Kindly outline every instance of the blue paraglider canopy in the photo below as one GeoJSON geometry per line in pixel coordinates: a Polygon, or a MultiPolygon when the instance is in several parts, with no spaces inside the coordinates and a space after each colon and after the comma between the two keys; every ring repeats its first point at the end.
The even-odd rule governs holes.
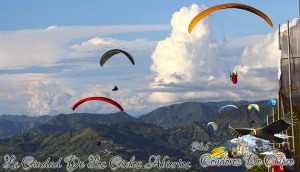
{"type": "Polygon", "coordinates": [[[276,100],[274,99],[270,99],[269,101],[268,99],[267,107],[271,106],[269,105],[275,106],[276,104],[276,100]]]}

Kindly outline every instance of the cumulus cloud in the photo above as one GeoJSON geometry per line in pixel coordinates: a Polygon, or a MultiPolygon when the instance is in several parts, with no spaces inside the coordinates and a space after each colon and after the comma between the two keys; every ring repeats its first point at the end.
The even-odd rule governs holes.
{"type": "Polygon", "coordinates": [[[28,101],[27,102],[27,110],[29,114],[36,115],[51,115],[56,114],[62,112],[70,112],[73,105],[76,100],[75,96],[75,92],[70,88],[66,87],[62,82],[55,81],[51,82],[47,81],[35,81],[37,82],[32,82],[27,89],[32,91],[32,98],[28,101]]]}
{"type": "Polygon", "coordinates": [[[52,78],[53,74],[29,73],[24,74],[15,74],[1,75],[0,82],[2,83],[0,87],[0,97],[1,109],[2,113],[11,114],[41,115],[48,115],[55,114],[58,112],[67,112],[72,103],[68,100],[72,100],[75,94],[69,87],[65,86],[66,84],[63,79],[57,79],[52,78]]]}
{"type": "MultiPolygon", "coordinates": [[[[173,14],[171,22],[172,29],[170,35],[165,39],[157,42],[140,39],[129,41],[120,40],[101,36],[118,33],[170,29],[169,25],[83,27],[79,26],[65,27],[51,26],[46,29],[5,32],[0,32],[0,70],[23,68],[29,66],[46,66],[57,65],[63,61],[72,61],[72,65],[77,65],[76,69],[67,68],[62,71],[69,76],[60,76],[56,73],[34,73],[1,75],[0,82],[4,84],[0,85],[0,90],[8,90],[8,92],[0,91],[0,102],[7,102],[3,97],[10,99],[11,103],[17,104],[25,112],[35,115],[41,115],[74,112],[70,109],[78,100],[88,97],[101,96],[110,98],[121,104],[126,112],[135,115],[141,115],[158,107],[176,103],[190,101],[251,100],[274,98],[278,90],[277,70],[279,56],[277,32],[261,35],[248,35],[231,38],[226,34],[222,40],[215,40],[212,35],[214,16],[210,15],[206,17],[196,25],[191,34],[187,33],[189,22],[199,13],[208,7],[194,5],[188,7],[184,7],[173,14]],[[118,57],[112,59],[111,66],[107,65],[105,70],[99,70],[99,56],[112,48],[118,48],[126,50],[134,56],[137,65],[129,67],[122,65],[129,61],[125,58],[120,64],[118,57]],[[238,82],[235,86],[229,79],[229,72],[238,70],[238,82]],[[116,82],[123,85],[116,93],[111,90],[116,82]],[[97,62],[86,61],[87,57],[97,58],[97,62]],[[72,40],[83,40],[69,45],[72,40]],[[18,96],[19,100],[13,98],[18,96]]],[[[102,102],[93,101],[81,105],[75,112],[102,113],[109,113],[119,111],[113,105],[102,102]]],[[[4,112],[9,110],[5,107],[0,111],[4,112]]]]}
{"type": "MultiPolygon", "coordinates": [[[[38,29],[0,32],[0,66],[1,72],[0,100],[3,106],[2,113],[22,114],[41,115],[72,112],[71,108],[75,102],[86,96],[95,96],[100,94],[96,90],[100,86],[85,85],[85,82],[80,82],[83,76],[87,84],[91,79],[95,80],[92,70],[99,69],[99,56],[109,49],[116,48],[123,49],[134,55],[140,66],[149,65],[150,60],[144,59],[149,57],[151,51],[155,48],[156,42],[142,39],[138,39],[130,41],[113,39],[108,37],[104,38],[98,37],[101,36],[119,33],[153,31],[166,30],[170,29],[169,25],[122,25],[118,26],[69,26],[65,27],[51,26],[45,29],[38,29]],[[91,93],[82,93],[84,89],[91,89],[91,93]],[[48,66],[58,66],[48,71],[48,66]],[[36,69],[32,66],[42,66],[36,69]],[[90,61],[93,58],[97,58],[97,60],[90,61]],[[72,89],[76,88],[76,94],[72,89]],[[75,80],[73,76],[76,76],[75,80]]],[[[137,78],[136,74],[126,68],[122,71],[122,75],[114,75],[120,83],[124,82],[130,78],[132,80],[137,78]]],[[[109,105],[104,104],[102,109],[96,104],[93,112],[109,112],[109,105]],[[104,110],[107,106],[107,111],[104,110]]],[[[105,83],[101,81],[102,85],[107,90],[111,90],[112,85],[106,83],[114,83],[110,77],[106,77],[105,83]]],[[[100,74],[104,77],[120,71],[106,70],[100,74]]],[[[126,96],[129,89],[123,88],[118,92],[118,96],[126,96]]],[[[108,96],[116,96],[111,93],[106,92],[108,96]]],[[[121,65],[124,61],[120,57],[121,65]]],[[[113,68],[115,70],[121,68],[113,68]]]]}
{"type": "Polygon", "coordinates": [[[153,61],[150,70],[156,74],[149,86],[153,91],[149,97],[149,101],[153,103],[163,103],[180,102],[193,100],[197,101],[238,100],[242,99],[249,100],[266,99],[275,96],[278,89],[277,72],[278,60],[280,56],[280,52],[278,49],[278,36],[276,32],[265,35],[250,35],[231,38],[225,34],[224,40],[214,40],[211,33],[214,17],[209,15],[203,19],[196,25],[191,34],[188,34],[187,28],[190,22],[197,14],[206,9],[206,7],[193,4],[191,7],[182,7],[179,12],[174,13],[171,22],[172,30],[170,36],[164,40],[158,42],[156,48],[151,57],[153,61]],[[233,85],[229,78],[229,71],[235,71],[238,70],[238,84],[233,85]]]}
{"type": "MultiPolygon", "coordinates": [[[[132,112],[135,116],[136,111],[140,111],[144,108],[148,109],[143,101],[145,100],[141,93],[136,96],[132,96],[133,93],[128,89],[124,88],[119,90],[116,92],[112,92],[113,85],[102,85],[98,84],[94,85],[87,85],[83,88],[75,91],[68,83],[61,79],[51,79],[44,75],[38,74],[31,74],[32,78],[39,78],[39,80],[34,79],[26,81],[27,80],[20,81],[21,85],[15,84],[7,84],[7,87],[15,87],[12,92],[1,93],[0,101],[3,106],[3,113],[7,113],[7,111],[13,114],[25,114],[37,116],[46,115],[56,115],[60,113],[73,113],[72,108],[75,103],[83,98],[92,97],[105,97],[110,98],[118,102],[123,107],[126,112],[132,112]],[[17,111],[12,110],[13,107],[17,111]]],[[[76,109],[75,113],[111,113],[120,111],[115,107],[109,103],[98,101],[90,101],[81,105],[76,109]]],[[[19,74],[14,77],[20,77],[25,75],[30,76],[27,74],[19,74]]]]}
{"type": "MultiPolygon", "coordinates": [[[[173,29],[169,37],[164,40],[158,42],[156,48],[151,57],[153,61],[150,69],[158,75],[155,78],[155,83],[159,83],[163,84],[188,82],[199,78],[206,80],[206,76],[211,74],[212,70],[215,66],[217,57],[214,52],[216,44],[211,41],[211,34],[210,34],[213,21],[213,17],[209,16],[206,18],[196,26],[191,35],[187,31],[187,27],[192,18],[207,7],[202,6],[192,5],[190,8],[185,7],[181,8],[179,12],[174,13],[171,22],[173,29]]],[[[157,85],[153,85],[154,88],[157,85]]]]}
{"type": "MultiPolygon", "coordinates": [[[[27,101],[27,110],[30,114],[39,115],[51,115],[63,112],[64,113],[72,113],[72,108],[75,103],[80,100],[89,97],[106,97],[112,99],[117,102],[123,107],[126,112],[131,111],[140,110],[146,106],[141,94],[134,96],[131,95],[131,91],[128,89],[121,89],[116,92],[112,92],[113,85],[89,85],[85,86],[84,91],[80,92],[75,92],[72,88],[65,86],[68,84],[61,82],[54,81],[52,82],[43,81],[45,82],[34,82],[29,85],[28,90],[32,90],[31,93],[32,96],[30,100],[27,101]]],[[[101,101],[89,101],[82,104],[76,108],[75,112],[78,113],[111,113],[120,111],[116,107],[108,103],[101,101]]]]}
{"type": "Polygon", "coordinates": [[[278,45],[278,35],[273,34],[275,33],[271,33],[266,36],[265,37],[263,41],[255,44],[250,47],[248,45],[244,50],[240,60],[240,65],[235,68],[241,67],[239,68],[247,68],[247,70],[241,72],[245,72],[250,70],[249,69],[276,67],[278,66],[278,60],[275,60],[280,57],[280,53],[278,45]]]}
{"type": "MultiPolygon", "coordinates": [[[[78,94],[79,99],[78,100],[89,97],[106,97],[111,99],[119,103],[123,108],[125,112],[132,112],[134,116],[138,113],[135,112],[147,109],[149,110],[148,102],[144,102],[147,101],[147,96],[149,96],[145,93],[139,93],[136,95],[129,89],[120,89],[116,92],[110,91],[113,87],[113,85],[102,85],[98,84],[96,85],[92,85],[86,86],[85,91],[81,92],[83,93],[78,94]]],[[[80,105],[81,106],[76,109],[76,112],[82,112],[103,113],[110,113],[119,111],[117,108],[110,104],[105,102],[97,101],[90,101],[90,102],[80,105]]]]}

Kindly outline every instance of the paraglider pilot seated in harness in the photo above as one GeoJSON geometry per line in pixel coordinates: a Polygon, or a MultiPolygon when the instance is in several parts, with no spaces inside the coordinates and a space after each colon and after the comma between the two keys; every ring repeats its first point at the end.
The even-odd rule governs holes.
{"type": "Polygon", "coordinates": [[[231,73],[230,74],[230,78],[234,85],[235,84],[237,83],[237,76],[238,76],[237,71],[235,75],[234,73],[235,72],[231,73]]]}

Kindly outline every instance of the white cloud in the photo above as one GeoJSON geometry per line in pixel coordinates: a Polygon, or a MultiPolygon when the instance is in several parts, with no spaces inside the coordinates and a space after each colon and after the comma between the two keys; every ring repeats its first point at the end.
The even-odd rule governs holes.
{"type": "MultiPolygon", "coordinates": [[[[80,100],[89,97],[105,97],[113,100],[120,104],[122,106],[123,106],[121,102],[120,101],[120,97],[123,97],[128,95],[130,91],[127,89],[122,89],[115,92],[112,91],[113,85],[102,85],[98,84],[94,85],[89,85],[85,86],[83,93],[77,92],[76,99],[75,103],[80,100]]],[[[77,107],[75,111],[76,112],[81,112],[100,113],[106,113],[119,112],[118,108],[108,103],[100,101],[91,101],[84,103],[77,107]]]]}
{"type": "Polygon", "coordinates": [[[157,46],[151,57],[153,61],[153,63],[150,70],[158,74],[155,78],[155,83],[160,83],[167,84],[172,82],[177,83],[185,82],[194,80],[198,75],[198,78],[203,76],[203,74],[210,74],[213,67],[214,67],[212,62],[217,58],[214,54],[214,42],[211,41],[210,37],[210,33],[213,21],[213,18],[210,16],[196,26],[191,35],[187,31],[187,27],[192,18],[201,11],[206,8],[203,6],[192,5],[190,8],[183,7],[179,12],[174,13],[171,22],[173,28],[172,32],[169,37],[164,40],[158,42],[157,46]],[[199,68],[203,68],[200,71],[199,68]]]}
{"type": "MultiPolygon", "coordinates": [[[[68,45],[71,41],[98,36],[101,36],[119,33],[139,32],[148,31],[168,30],[170,26],[166,25],[121,25],[119,26],[67,26],[65,27],[51,26],[45,29],[26,30],[16,31],[4,31],[0,32],[0,69],[13,69],[26,67],[31,66],[52,66],[59,61],[63,59],[69,58],[67,55],[70,50],[68,45]]],[[[98,43],[94,41],[90,43],[98,43]]]]}
{"type": "MultiPolygon", "coordinates": [[[[147,93],[137,93],[135,96],[135,92],[129,89],[119,89],[119,90],[115,92],[111,91],[113,87],[113,85],[100,85],[98,84],[94,86],[91,85],[86,87],[85,91],[84,92],[80,94],[80,98],[77,100],[89,97],[106,97],[111,99],[115,101],[121,105],[123,107],[124,111],[134,116],[137,115],[141,115],[137,112],[145,113],[145,110],[149,111],[154,109],[156,107],[148,104],[148,98],[149,94],[147,93]]],[[[112,105],[108,103],[103,102],[91,101],[91,102],[80,105],[81,106],[76,109],[77,112],[83,112],[104,113],[108,113],[117,112],[118,110],[117,108],[112,105]]]]}
{"type": "Polygon", "coordinates": [[[109,38],[104,38],[96,37],[84,42],[83,42],[79,44],[76,44],[70,47],[71,51],[68,55],[68,57],[73,58],[92,57],[96,57],[100,58],[102,54],[103,54],[107,51],[113,49],[121,49],[126,51],[131,54],[135,57],[141,54],[138,52],[147,52],[148,49],[153,50],[157,42],[155,41],[150,41],[142,39],[138,39],[131,41],[120,40],[109,38]]]}
{"type": "MultiPolygon", "coordinates": [[[[151,51],[155,48],[156,42],[139,39],[128,41],[109,38],[94,37],[99,36],[121,33],[166,30],[170,29],[169,25],[126,25],[124,26],[103,26],[95,27],[75,26],[65,27],[51,26],[45,29],[0,32],[0,68],[3,72],[0,79],[1,84],[0,89],[0,100],[3,106],[2,113],[41,115],[63,113],[72,113],[71,109],[74,103],[84,97],[101,95],[109,97],[118,97],[115,99],[127,101],[130,98],[128,89],[124,87],[116,93],[111,92],[112,86],[106,83],[116,83],[109,78],[118,78],[119,81],[125,78],[131,78],[135,79],[137,76],[133,76],[132,70],[124,69],[122,74],[114,77],[108,77],[101,86],[97,85],[93,86],[89,85],[85,85],[85,82],[80,82],[82,77],[87,78],[86,74],[86,70],[90,70],[95,68],[99,68],[99,64],[88,60],[72,61],[72,66],[76,65],[75,69],[68,67],[49,68],[51,73],[47,72],[48,68],[32,68],[32,66],[57,66],[62,64],[61,60],[90,57],[95,57],[99,60],[99,56],[106,51],[112,48],[118,48],[126,50],[133,55],[138,65],[148,68],[151,51]],[[79,43],[70,45],[70,42],[80,39],[86,39],[79,43]],[[76,76],[76,79],[72,78],[73,72],[82,73],[76,76]],[[71,76],[71,78],[65,78],[66,74],[71,76]],[[90,92],[84,92],[83,89],[90,90],[90,92]],[[41,73],[27,73],[32,71],[41,73]],[[100,86],[101,91],[97,90],[100,86]],[[76,93],[72,89],[76,89],[76,93]],[[105,93],[104,88],[107,89],[105,93]]],[[[86,112],[103,113],[115,111],[112,105],[97,103],[90,109],[84,108],[79,112],[86,112]]],[[[120,60],[119,66],[129,60],[124,57],[120,60]]],[[[108,64],[104,74],[112,73],[108,64]]],[[[135,71],[134,75],[142,75],[135,71]]],[[[118,55],[110,62],[114,62],[118,55]]],[[[126,104],[125,107],[131,109],[126,104]]],[[[117,65],[114,65],[114,71],[117,65]]],[[[132,103],[127,103],[132,106],[132,103]]]]}
{"type": "MultiPolygon", "coordinates": [[[[211,33],[213,25],[214,17],[210,15],[199,22],[189,35],[188,30],[189,23],[198,13],[207,7],[194,4],[190,7],[184,7],[174,14],[171,21],[172,30],[169,37],[158,42],[139,39],[129,41],[119,40],[101,36],[118,33],[158,30],[166,30],[170,29],[169,25],[133,26],[112,26],[90,27],[77,26],[67,27],[50,26],[46,29],[5,32],[0,32],[0,69],[18,69],[34,66],[49,66],[58,65],[63,60],[72,59],[72,65],[77,65],[76,69],[64,68],[61,73],[66,73],[72,76],[60,76],[54,72],[45,74],[35,73],[1,75],[0,100],[6,106],[1,108],[1,112],[13,111],[11,107],[7,106],[7,99],[18,107],[19,111],[27,112],[33,115],[39,115],[63,113],[73,113],[71,109],[75,102],[86,97],[104,96],[113,99],[123,106],[124,110],[130,114],[140,114],[148,112],[160,106],[189,101],[208,101],[231,100],[252,100],[273,98],[278,90],[277,69],[279,54],[277,32],[264,35],[249,35],[232,38],[226,35],[223,40],[214,40],[211,33]],[[126,50],[134,56],[137,64],[133,67],[121,66],[129,61],[125,58],[120,64],[118,57],[111,61],[111,69],[108,63],[105,69],[96,74],[94,69],[99,68],[99,59],[102,53],[114,48],[118,48],[126,50]],[[238,68],[238,84],[232,84],[229,78],[229,71],[234,71],[238,68]],[[117,92],[110,91],[115,83],[124,84],[117,92]],[[90,84],[97,82],[85,79],[98,74],[99,84],[90,84]],[[82,59],[87,57],[97,58],[97,63],[82,59]],[[141,72],[140,68],[151,70],[141,72]],[[71,45],[71,41],[78,41],[71,45]]],[[[75,112],[102,113],[118,112],[117,108],[107,103],[93,101],[81,105],[75,112]]]]}
{"type": "Polygon", "coordinates": [[[154,92],[149,96],[149,101],[153,103],[165,103],[182,102],[192,100],[198,101],[225,100],[238,100],[243,99],[248,100],[267,99],[275,96],[278,89],[277,73],[278,59],[280,55],[278,48],[278,36],[277,32],[272,33],[265,35],[250,35],[233,38],[229,38],[226,34],[223,40],[218,41],[213,39],[211,32],[213,25],[213,16],[207,16],[199,22],[190,34],[187,30],[189,23],[197,14],[206,9],[206,7],[193,4],[190,8],[185,7],[181,8],[179,12],[174,13],[171,23],[172,27],[172,31],[169,37],[164,40],[158,42],[157,46],[151,57],[153,61],[151,67],[151,71],[155,73],[153,81],[150,85],[150,89],[154,92]],[[229,77],[229,71],[236,71],[238,68],[238,84],[232,84],[229,77]]]}
{"type": "MultiPolygon", "coordinates": [[[[149,104],[148,99],[149,101],[149,93],[137,93],[130,89],[122,88],[115,92],[110,90],[113,88],[113,85],[102,85],[99,84],[95,85],[89,85],[85,87],[83,93],[77,92],[75,97],[76,101],[72,104],[84,98],[91,97],[105,97],[113,100],[120,104],[123,107],[124,111],[134,116],[143,114],[150,111],[155,109],[159,105],[155,104],[149,104]]],[[[90,101],[79,105],[74,112],[81,113],[85,112],[90,113],[109,113],[118,112],[119,110],[118,108],[108,103],[100,101],[90,101]]]]}
{"type": "Polygon", "coordinates": [[[280,51],[278,45],[278,35],[274,34],[275,33],[270,33],[265,37],[263,41],[255,44],[250,47],[247,46],[244,50],[244,51],[241,57],[240,63],[242,66],[246,66],[248,69],[251,68],[253,69],[258,68],[277,67],[278,65],[278,60],[277,60],[280,56],[280,51]]]}
{"type": "Polygon", "coordinates": [[[73,98],[75,94],[69,87],[65,86],[66,84],[63,79],[56,78],[52,78],[53,74],[28,73],[24,74],[17,74],[1,75],[0,82],[2,83],[0,86],[0,97],[1,109],[2,113],[11,114],[41,115],[49,115],[56,114],[59,112],[71,112],[71,108],[73,103],[73,98]]]}
{"type": "Polygon", "coordinates": [[[32,82],[28,88],[28,90],[32,91],[31,96],[32,94],[32,98],[28,101],[27,102],[27,110],[30,114],[35,115],[51,115],[63,112],[71,112],[71,108],[76,100],[75,97],[75,92],[70,88],[66,87],[64,83],[63,82],[53,81],[52,82],[48,81],[39,81],[37,82],[32,82]]]}
{"type": "MultiPolygon", "coordinates": [[[[0,102],[3,106],[3,113],[10,114],[23,114],[40,116],[41,115],[56,115],[60,113],[103,113],[119,112],[119,109],[108,103],[99,101],[90,101],[81,105],[74,111],[72,111],[73,105],[78,101],[84,98],[91,97],[106,97],[114,100],[120,104],[124,108],[125,112],[131,112],[135,115],[137,115],[136,111],[140,111],[145,108],[150,111],[155,107],[149,110],[149,108],[144,101],[143,93],[140,93],[136,96],[132,96],[133,93],[129,89],[123,88],[115,92],[111,91],[114,85],[87,85],[83,88],[75,91],[69,86],[70,84],[61,79],[53,79],[49,78],[45,75],[39,74],[19,74],[14,76],[14,78],[22,78],[22,76],[30,76],[33,78],[40,78],[37,80],[33,79],[29,80],[24,79],[15,84],[11,80],[6,87],[14,87],[12,92],[0,92],[1,96],[0,102]],[[22,82],[24,84],[17,85],[22,82]]],[[[13,79],[8,77],[6,81],[13,79]]]]}

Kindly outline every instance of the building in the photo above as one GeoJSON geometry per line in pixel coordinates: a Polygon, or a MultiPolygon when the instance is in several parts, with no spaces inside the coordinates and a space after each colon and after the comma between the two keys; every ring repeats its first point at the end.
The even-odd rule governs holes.
{"type": "Polygon", "coordinates": [[[242,141],[240,144],[239,142],[236,148],[232,148],[233,152],[235,152],[236,155],[246,155],[250,153],[249,147],[248,145],[248,141],[246,145],[245,142],[243,138],[242,137],[242,141]]]}

